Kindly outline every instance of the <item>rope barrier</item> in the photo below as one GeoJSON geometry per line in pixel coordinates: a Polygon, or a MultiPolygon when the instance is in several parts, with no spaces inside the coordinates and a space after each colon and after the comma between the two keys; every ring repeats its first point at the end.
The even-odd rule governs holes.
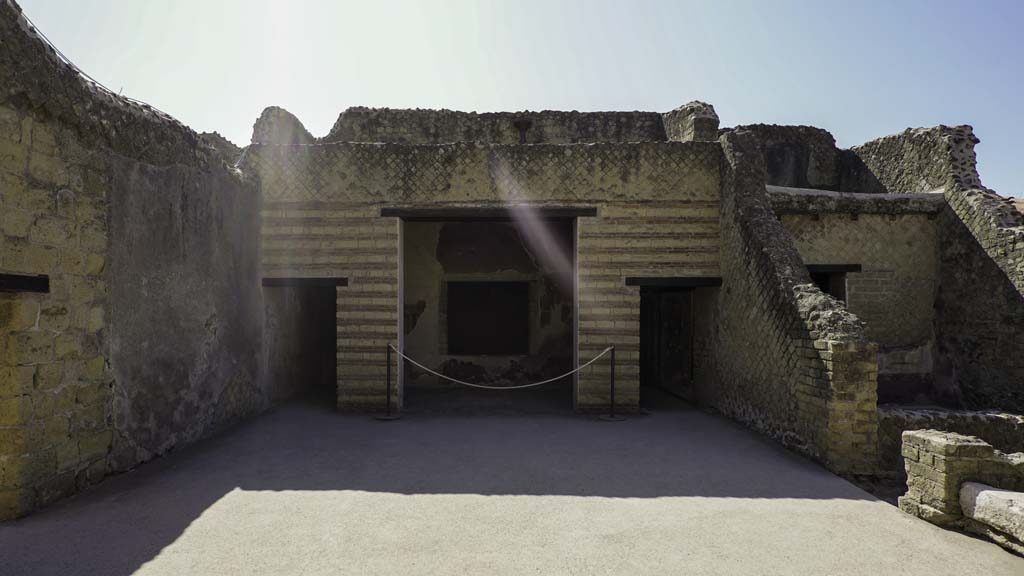
{"type": "Polygon", "coordinates": [[[615,347],[608,347],[596,356],[584,364],[564,374],[538,382],[513,386],[490,386],[472,383],[453,378],[438,372],[427,367],[400,351],[393,344],[388,344],[389,348],[398,354],[403,358],[419,368],[429,373],[446,380],[469,387],[493,390],[510,390],[530,388],[550,383],[561,379],[576,373],[592,364],[609,352],[615,347]]]}

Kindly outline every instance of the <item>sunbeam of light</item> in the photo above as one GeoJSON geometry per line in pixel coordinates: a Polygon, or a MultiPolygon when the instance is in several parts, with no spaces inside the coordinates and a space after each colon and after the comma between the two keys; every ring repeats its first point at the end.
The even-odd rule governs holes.
{"type": "Polygon", "coordinates": [[[573,286],[575,275],[573,259],[570,253],[571,247],[559,241],[546,220],[541,217],[536,207],[528,204],[529,200],[524,187],[512,176],[505,160],[501,158],[497,163],[497,168],[492,175],[500,197],[509,211],[512,221],[520,236],[527,244],[543,268],[549,270],[556,279],[563,290],[573,286]]]}

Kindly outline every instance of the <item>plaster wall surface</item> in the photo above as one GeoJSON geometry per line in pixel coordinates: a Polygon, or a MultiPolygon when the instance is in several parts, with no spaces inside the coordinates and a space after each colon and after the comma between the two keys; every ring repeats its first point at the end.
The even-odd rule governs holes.
{"type": "Polygon", "coordinates": [[[265,408],[268,399],[262,376],[263,299],[260,284],[258,195],[223,164],[207,169],[182,165],[157,167],[118,157],[111,159],[110,230],[112,241],[109,248],[111,311],[111,369],[115,383],[114,420],[118,433],[113,455],[118,467],[127,467],[161,453],[175,445],[196,440],[230,422],[265,408]]]}

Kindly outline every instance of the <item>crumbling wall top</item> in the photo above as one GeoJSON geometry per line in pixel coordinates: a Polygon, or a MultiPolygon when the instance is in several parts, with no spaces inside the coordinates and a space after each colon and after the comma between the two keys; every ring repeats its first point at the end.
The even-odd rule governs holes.
{"type": "Polygon", "coordinates": [[[255,144],[273,144],[284,145],[311,144],[316,142],[315,138],[308,132],[299,119],[285,109],[271,105],[265,109],[254,124],[251,142],[255,144]]]}
{"type": "Polygon", "coordinates": [[[87,145],[108,148],[123,156],[156,165],[179,163],[207,163],[211,157],[212,149],[200,140],[196,133],[170,116],[146,104],[115,94],[83,73],[53,47],[32,25],[14,0],[0,0],[0,102],[54,119],[75,129],[80,139],[87,145]]]}
{"type": "Polygon", "coordinates": [[[666,141],[666,137],[660,114],[651,112],[622,112],[534,111],[482,113],[447,110],[370,108],[353,107],[342,112],[328,135],[321,140],[328,142],[390,142],[416,144],[435,144],[473,141],[500,144],[630,142],[666,141]]]}

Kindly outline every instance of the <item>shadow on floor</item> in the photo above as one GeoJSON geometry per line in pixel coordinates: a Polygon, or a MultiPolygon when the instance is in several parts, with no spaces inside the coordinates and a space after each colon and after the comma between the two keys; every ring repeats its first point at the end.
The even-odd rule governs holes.
{"type": "Polygon", "coordinates": [[[294,401],[204,443],[142,466],[140,470],[109,479],[92,490],[21,520],[0,525],[0,571],[4,574],[130,574],[177,539],[194,520],[231,490],[260,491],[359,491],[407,494],[550,495],[623,498],[694,497],[716,498],[871,499],[866,493],[811,462],[730,421],[681,405],[613,424],[588,417],[556,414],[482,415],[411,414],[398,421],[380,422],[364,416],[342,416],[323,406],[294,401]]]}

